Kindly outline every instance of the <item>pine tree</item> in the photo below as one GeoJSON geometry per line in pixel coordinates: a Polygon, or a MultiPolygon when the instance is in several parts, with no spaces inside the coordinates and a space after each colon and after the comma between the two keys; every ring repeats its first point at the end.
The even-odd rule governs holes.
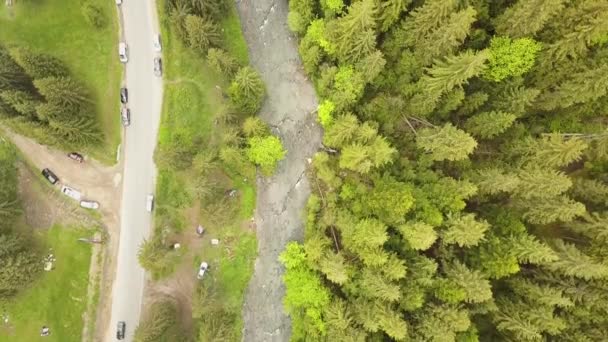
{"type": "Polygon", "coordinates": [[[468,7],[460,11],[450,14],[440,26],[425,36],[423,41],[417,43],[416,54],[417,57],[423,65],[428,65],[432,63],[434,59],[442,57],[451,54],[462,44],[469,34],[471,26],[476,21],[476,12],[472,7],[468,7]]]}
{"type": "Polygon", "coordinates": [[[206,55],[210,47],[218,46],[221,40],[221,36],[217,26],[212,20],[195,15],[187,15],[184,19],[183,24],[187,39],[188,46],[202,55],[206,55]]]}
{"type": "Polygon", "coordinates": [[[412,330],[415,331],[414,340],[427,341],[455,341],[456,333],[465,331],[470,327],[471,323],[469,316],[469,312],[465,309],[457,308],[453,306],[443,305],[441,306],[430,304],[423,310],[415,315],[417,323],[412,330]]]}
{"type": "Polygon", "coordinates": [[[530,169],[522,169],[517,175],[519,179],[518,185],[514,190],[514,194],[519,197],[525,199],[534,199],[549,198],[557,196],[567,191],[572,186],[572,182],[569,177],[562,172],[549,169],[544,169],[532,168],[530,169]]]}
{"type": "Polygon", "coordinates": [[[214,48],[210,48],[207,53],[207,60],[210,66],[216,71],[229,77],[233,77],[239,69],[239,64],[235,58],[225,51],[221,49],[214,48]]]}
{"type": "Polygon", "coordinates": [[[532,105],[540,93],[539,90],[532,88],[526,88],[523,86],[514,84],[516,85],[507,86],[505,90],[497,96],[493,98],[492,105],[496,110],[514,114],[519,117],[523,116],[528,108],[532,105]]]}
{"type": "Polygon", "coordinates": [[[432,226],[422,222],[410,222],[403,225],[398,226],[398,229],[401,234],[408,243],[410,247],[416,250],[426,250],[430,248],[436,240],[438,236],[432,226]]]}
{"type": "Polygon", "coordinates": [[[377,299],[388,302],[394,302],[400,299],[400,289],[398,285],[392,282],[378,272],[371,271],[367,268],[364,268],[361,273],[361,277],[358,281],[358,285],[360,289],[360,294],[365,297],[372,299],[377,299]]]}
{"type": "Polygon", "coordinates": [[[600,242],[604,242],[608,241],[608,213],[604,212],[600,213],[595,213],[584,215],[582,216],[582,220],[568,223],[567,227],[571,230],[575,232],[583,235],[593,240],[596,240],[600,242]]]}
{"type": "Polygon", "coordinates": [[[380,26],[380,31],[385,32],[398,21],[401,14],[405,11],[407,7],[411,2],[411,0],[384,0],[379,2],[379,12],[378,19],[380,26]]]}
{"type": "Polygon", "coordinates": [[[230,98],[237,108],[248,114],[254,114],[261,108],[266,92],[264,84],[258,72],[250,67],[242,67],[236,74],[230,86],[229,91],[230,98]]]}
{"type": "Polygon", "coordinates": [[[406,32],[405,41],[408,45],[413,46],[423,42],[428,35],[442,24],[453,11],[456,6],[457,1],[453,0],[431,0],[425,2],[423,6],[418,7],[412,11],[403,26],[404,31],[406,32]]]}
{"type": "Polygon", "coordinates": [[[608,64],[598,68],[583,71],[570,76],[568,80],[559,85],[555,91],[548,92],[541,95],[538,101],[538,106],[544,110],[552,110],[558,108],[566,108],[574,105],[597,100],[608,93],[608,64]]]}
{"type": "Polygon", "coordinates": [[[484,237],[485,232],[491,227],[485,220],[476,220],[474,214],[468,213],[463,215],[457,215],[449,216],[445,224],[446,228],[442,233],[442,239],[444,244],[456,244],[461,247],[465,247],[476,246],[484,237]]]}
{"type": "Polygon", "coordinates": [[[425,91],[429,91],[432,94],[443,94],[453,89],[457,86],[462,86],[471,78],[479,75],[486,69],[486,62],[489,56],[486,50],[475,53],[468,51],[455,56],[450,56],[442,60],[435,62],[431,68],[426,69],[427,73],[420,79],[425,91]]]}
{"type": "Polygon", "coordinates": [[[401,341],[405,340],[408,335],[408,327],[407,322],[403,319],[401,314],[397,311],[393,310],[390,306],[385,305],[380,308],[378,315],[378,320],[381,328],[385,333],[396,341],[401,341]]]}
{"type": "Polygon", "coordinates": [[[583,156],[583,152],[588,146],[584,140],[576,138],[566,138],[558,134],[543,135],[540,139],[532,140],[525,140],[521,149],[521,153],[525,155],[525,161],[532,165],[540,167],[563,167],[580,160],[583,156]]]}
{"type": "Polygon", "coordinates": [[[308,0],[295,0],[289,2],[289,9],[288,20],[289,28],[293,31],[300,34],[304,34],[306,31],[306,29],[314,17],[314,1],[308,0]]]}
{"type": "Polygon", "coordinates": [[[608,30],[608,5],[605,1],[597,0],[578,2],[576,5],[569,8],[561,19],[555,23],[561,27],[557,29],[557,33],[563,33],[557,41],[547,47],[547,54],[556,60],[565,60],[570,57],[575,59],[585,55],[594,45],[605,41],[605,35],[608,30]],[[563,27],[563,31],[559,29],[563,27]]]}
{"type": "Polygon", "coordinates": [[[83,106],[88,106],[92,102],[89,96],[84,89],[83,86],[73,79],[68,77],[52,77],[48,78],[40,79],[34,81],[34,84],[40,93],[48,102],[71,108],[83,108],[83,106]]]}
{"type": "Polygon", "coordinates": [[[514,191],[519,185],[520,180],[517,175],[506,173],[502,170],[498,168],[489,168],[487,169],[478,170],[472,177],[473,182],[477,185],[479,194],[483,194],[494,195],[503,192],[510,193],[514,191]]]}
{"type": "Polygon", "coordinates": [[[328,146],[338,148],[342,147],[351,142],[355,135],[359,126],[359,123],[357,117],[349,113],[347,114],[336,117],[332,125],[326,129],[324,136],[324,144],[328,146]]]}
{"type": "Polygon", "coordinates": [[[416,142],[418,148],[423,149],[426,153],[430,153],[431,159],[436,161],[449,160],[454,161],[466,159],[473,151],[478,144],[471,136],[448,123],[440,128],[426,128],[420,131],[417,137],[416,142]]]}
{"type": "Polygon", "coordinates": [[[539,265],[550,263],[557,260],[558,258],[557,254],[546,244],[538,241],[534,236],[525,233],[515,236],[510,236],[506,242],[509,246],[511,254],[515,256],[520,263],[540,264],[539,265]]]}
{"type": "Polygon", "coordinates": [[[568,276],[580,278],[587,280],[594,279],[604,279],[608,278],[608,266],[599,260],[596,260],[580,251],[575,245],[568,243],[558,239],[554,241],[553,245],[558,255],[559,259],[546,266],[552,270],[568,276]]]}
{"type": "Polygon", "coordinates": [[[347,269],[344,258],[340,253],[326,253],[324,257],[321,258],[319,266],[320,266],[320,270],[328,279],[334,283],[341,285],[347,282],[349,277],[347,269]]]}
{"type": "Polygon", "coordinates": [[[598,180],[594,179],[590,179],[577,177],[573,179],[574,184],[571,190],[571,192],[575,198],[598,205],[608,205],[608,184],[598,180]]]}
{"type": "Polygon", "coordinates": [[[448,280],[464,291],[464,300],[469,303],[479,303],[487,301],[492,298],[492,292],[490,282],[483,276],[481,272],[469,269],[463,264],[458,261],[456,261],[447,267],[445,271],[448,280]]]}
{"type": "Polygon", "coordinates": [[[542,305],[565,308],[574,306],[574,304],[571,299],[564,295],[563,290],[547,285],[542,285],[522,277],[519,277],[508,280],[507,282],[510,288],[521,297],[525,299],[528,302],[542,305]]]}
{"type": "Polygon", "coordinates": [[[518,38],[528,36],[533,36],[543,28],[547,22],[557,16],[564,7],[567,2],[566,0],[520,0],[510,7],[500,16],[496,20],[495,26],[498,33],[502,35],[507,35],[513,38],[518,38]]]}
{"type": "Polygon", "coordinates": [[[524,202],[521,205],[525,207],[526,211],[523,216],[528,222],[535,224],[547,224],[559,221],[564,222],[569,222],[580,216],[584,215],[586,211],[585,207],[582,203],[576,202],[564,196],[560,196],[548,199],[524,202]]]}
{"type": "MultiPolygon", "coordinates": [[[[357,64],[356,69],[360,71],[363,75],[365,82],[372,82],[383,70],[386,64],[386,61],[381,51],[376,51],[367,55],[360,60],[357,64]]],[[[395,0],[398,1],[403,1],[401,0],[395,0]]]]}
{"type": "Polygon", "coordinates": [[[25,72],[14,60],[6,49],[0,44],[0,91],[7,90],[30,90],[31,86],[31,80],[25,72]]]}
{"type": "Polygon", "coordinates": [[[372,52],[376,44],[376,17],[378,12],[374,0],[363,0],[351,4],[346,15],[335,21],[335,26],[332,27],[330,35],[332,37],[332,41],[335,45],[337,54],[341,60],[346,61],[355,62],[366,56],[372,52]]]}
{"type": "Polygon", "coordinates": [[[39,252],[33,248],[28,241],[14,233],[4,232],[0,231],[0,265],[2,269],[0,273],[0,298],[7,299],[12,297],[31,283],[41,271],[39,252]]]}
{"type": "Polygon", "coordinates": [[[69,71],[63,62],[52,56],[45,54],[35,53],[23,47],[11,49],[11,54],[15,60],[33,80],[52,77],[60,78],[69,76],[69,71]]]}
{"type": "Polygon", "coordinates": [[[488,139],[492,138],[502,133],[510,127],[514,123],[516,116],[509,113],[498,111],[493,111],[489,112],[483,112],[476,115],[467,120],[465,124],[465,129],[470,133],[478,137],[488,139]]]}
{"type": "Polygon", "coordinates": [[[9,105],[17,112],[21,115],[31,118],[36,118],[36,107],[40,104],[40,100],[32,94],[28,92],[17,90],[8,90],[0,92],[0,100],[9,105]]]}

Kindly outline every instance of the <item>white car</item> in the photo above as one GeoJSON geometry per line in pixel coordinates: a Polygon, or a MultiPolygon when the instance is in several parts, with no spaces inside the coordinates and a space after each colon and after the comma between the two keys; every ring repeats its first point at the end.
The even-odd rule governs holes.
{"type": "Polygon", "coordinates": [[[202,262],[199,267],[199,271],[198,272],[197,277],[199,280],[203,278],[205,274],[209,267],[208,263],[206,262],[202,262]]]}
{"type": "Polygon", "coordinates": [[[124,42],[120,42],[118,48],[119,58],[122,63],[127,63],[128,61],[128,48],[126,43],[124,42]]]}
{"type": "Polygon", "coordinates": [[[159,34],[155,34],[153,37],[153,45],[156,52],[161,52],[162,50],[161,42],[159,34]]]}
{"type": "Polygon", "coordinates": [[[61,192],[68,196],[69,197],[79,201],[81,200],[81,193],[77,190],[68,186],[65,186],[65,185],[61,187],[61,192]]]}
{"type": "Polygon", "coordinates": [[[98,209],[99,207],[99,203],[95,201],[86,200],[82,200],[81,202],[80,200],[80,206],[84,208],[91,209],[98,209]]]}
{"type": "Polygon", "coordinates": [[[121,5],[122,4],[122,0],[115,0],[116,4],[117,5],[121,5]]]}
{"type": "Polygon", "coordinates": [[[154,196],[151,194],[150,193],[147,197],[146,202],[146,209],[148,212],[152,212],[154,204],[154,196]]]}

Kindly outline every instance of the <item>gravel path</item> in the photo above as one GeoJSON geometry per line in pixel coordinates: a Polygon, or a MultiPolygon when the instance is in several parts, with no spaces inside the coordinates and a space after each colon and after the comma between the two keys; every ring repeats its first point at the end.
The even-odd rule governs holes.
{"type": "Polygon", "coordinates": [[[321,130],[315,121],[316,97],[312,84],[304,75],[298,53],[296,40],[287,27],[288,0],[241,0],[237,5],[245,38],[248,44],[251,63],[261,74],[267,88],[268,97],[261,111],[260,115],[281,138],[288,152],[274,176],[268,179],[258,178],[258,188],[256,218],[258,245],[258,253],[253,276],[248,287],[244,307],[244,319],[243,340],[249,342],[274,341],[288,341],[290,334],[290,321],[283,308],[284,287],[281,278],[284,271],[277,258],[288,241],[303,239],[303,211],[310,191],[305,172],[308,165],[307,161],[321,144],[321,130]]]}

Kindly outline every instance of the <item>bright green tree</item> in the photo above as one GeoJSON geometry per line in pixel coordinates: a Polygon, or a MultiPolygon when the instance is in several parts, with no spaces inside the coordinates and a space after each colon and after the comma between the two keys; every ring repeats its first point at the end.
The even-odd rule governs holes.
{"type": "Polygon", "coordinates": [[[247,155],[250,161],[260,166],[263,173],[269,175],[273,173],[277,166],[278,162],[284,158],[287,152],[283,147],[279,138],[271,135],[264,137],[255,136],[247,140],[248,144],[247,155]]]}
{"type": "Polygon", "coordinates": [[[233,77],[236,73],[240,67],[238,61],[227,52],[224,50],[217,48],[210,48],[207,52],[207,60],[210,66],[216,71],[229,77],[233,77]]]}
{"type": "Polygon", "coordinates": [[[586,213],[586,209],[583,204],[572,200],[565,196],[559,196],[557,197],[543,200],[529,201],[521,204],[527,209],[523,217],[531,223],[538,224],[547,224],[559,221],[564,222],[569,222],[586,213]]]}
{"type": "Polygon", "coordinates": [[[572,186],[572,182],[569,177],[562,172],[548,169],[531,168],[533,169],[522,169],[518,174],[519,181],[517,186],[514,190],[514,194],[520,198],[529,199],[549,198],[557,196],[565,192],[572,186]]]}
{"type": "Polygon", "coordinates": [[[494,81],[500,81],[508,77],[516,76],[520,76],[530,70],[534,64],[537,53],[541,50],[541,44],[530,38],[521,38],[513,40],[507,37],[494,37],[490,42],[488,62],[489,66],[484,75],[487,78],[494,81]]]}

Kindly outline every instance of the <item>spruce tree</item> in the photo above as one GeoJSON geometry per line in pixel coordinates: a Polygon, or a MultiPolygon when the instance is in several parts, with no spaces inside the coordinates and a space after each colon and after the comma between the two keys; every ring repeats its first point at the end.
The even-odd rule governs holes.
{"type": "Polygon", "coordinates": [[[514,38],[518,38],[528,36],[533,36],[543,28],[548,21],[556,17],[564,7],[568,0],[519,0],[496,19],[495,26],[498,33],[503,35],[507,35],[514,38]]]}
{"type": "Polygon", "coordinates": [[[516,118],[516,116],[509,113],[497,111],[493,111],[489,112],[482,112],[468,119],[465,124],[465,129],[473,135],[481,138],[490,139],[502,133],[512,125],[516,118]]]}
{"type": "Polygon", "coordinates": [[[477,142],[465,132],[455,127],[448,123],[440,128],[426,128],[420,131],[417,137],[416,143],[419,148],[430,154],[432,160],[438,161],[447,160],[456,161],[466,159],[473,151],[477,145],[477,142]]]}

